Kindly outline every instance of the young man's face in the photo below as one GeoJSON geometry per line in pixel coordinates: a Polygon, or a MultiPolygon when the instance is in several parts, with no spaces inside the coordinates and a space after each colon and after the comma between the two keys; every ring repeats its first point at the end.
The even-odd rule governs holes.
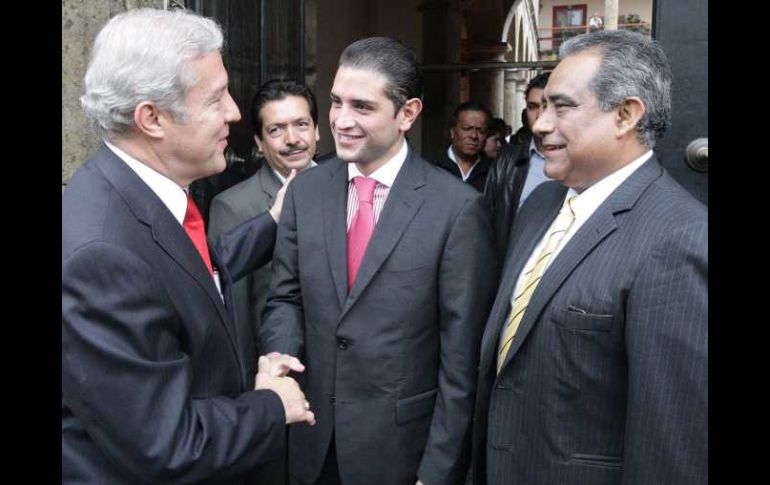
{"type": "Polygon", "coordinates": [[[335,140],[337,156],[344,161],[358,164],[359,168],[366,167],[367,174],[379,168],[399,151],[405,132],[409,130],[421,110],[421,102],[417,99],[410,100],[396,112],[393,102],[385,94],[388,83],[387,77],[373,70],[339,66],[331,92],[331,106],[329,116],[331,130],[335,140]]]}

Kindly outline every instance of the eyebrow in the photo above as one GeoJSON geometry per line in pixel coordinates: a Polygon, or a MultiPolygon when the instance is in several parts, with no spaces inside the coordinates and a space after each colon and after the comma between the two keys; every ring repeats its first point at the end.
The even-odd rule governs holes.
{"type": "MultiPolygon", "coordinates": [[[[378,102],[374,100],[362,99],[351,99],[349,102],[353,104],[354,103],[364,104],[365,105],[375,107],[373,106],[378,106],[378,102]]],[[[332,92],[331,91],[330,96],[333,100],[337,99],[338,100],[342,100],[342,98],[338,95],[332,92]]]]}
{"type": "Polygon", "coordinates": [[[206,101],[212,101],[217,99],[221,97],[228,88],[228,84],[226,82],[225,84],[216,89],[207,97],[206,101]]]}
{"type": "Polygon", "coordinates": [[[552,104],[556,102],[561,102],[567,104],[574,105],[578,104],[576,100],[565,94],[556,93],[546,97],[544,95],[548,102],[552,104]]]}

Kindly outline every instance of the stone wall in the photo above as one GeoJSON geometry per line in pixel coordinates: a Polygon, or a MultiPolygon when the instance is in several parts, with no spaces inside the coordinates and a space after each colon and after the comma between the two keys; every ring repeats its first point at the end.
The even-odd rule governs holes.
{"type": "Polygon", "coordinates": [[[62,187],[66,184],[75,169],[83,162],[99,143],[99,138],[89,127],[80,106],[79,99],[83,90],[82,83],[88,61],[89,50],[97,33],[110,17],[131,8],[146,7],[164,8],[164,0],[62,0],[62,187]]]}

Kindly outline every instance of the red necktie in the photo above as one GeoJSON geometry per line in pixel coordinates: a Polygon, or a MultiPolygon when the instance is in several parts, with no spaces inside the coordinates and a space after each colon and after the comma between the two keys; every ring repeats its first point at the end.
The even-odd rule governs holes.
{"type": "Polygon", "coordinates": [[[203,260],[210,273],[213,277],[213,269],[208,249],[203,220],[200,212],[189,191],[187,194],[187,209],[183,224],[184,228],[203,260]]]}
{"type": "Polygon", "coordinates": [[[348,234],[347,242],[348,256],[347,262],[348,274],[348,291],[352,288],[367,246],[374,229],[374,215],[373,202],[374,190],[377,184],[377,180],[366,177],[357,176],[353,178],[354,185],[358,198],[358,207],[351,224],[348,234]]]}

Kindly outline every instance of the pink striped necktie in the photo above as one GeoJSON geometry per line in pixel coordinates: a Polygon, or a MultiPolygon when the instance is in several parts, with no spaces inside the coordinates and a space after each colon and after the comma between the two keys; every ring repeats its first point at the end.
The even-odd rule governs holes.
{"type": "Polygon", "coordinates": [[[373,198],[377,180],[367,177],[355,176],[353,180],[358,199],[358,207],[348,232],[347,245],[348,255],[347,259],[348,281],[348,292],[352,288],[369,241],[372,235],[375,223],[374,218],[373,198]]]}

